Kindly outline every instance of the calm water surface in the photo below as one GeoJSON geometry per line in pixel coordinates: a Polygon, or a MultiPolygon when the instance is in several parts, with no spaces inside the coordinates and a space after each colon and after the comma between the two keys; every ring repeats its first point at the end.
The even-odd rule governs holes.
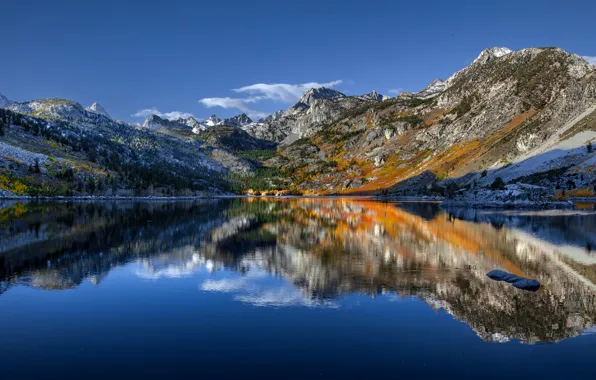
{"type": "Polygon", "coordinates": [[[223,199],[188,202],[0,203],[0,360],[3,379],[54,378],[72,379],[141,378],[407,378],[437,376],[444,378],[595,378],[596,348],[596,222],[596,216],[589,206],[579,212],[522,212],[442,211],[433,203],[386,203],[363,199],[223,199]],[[541,281],[542,287],[538,292],[523,291],[485,276],[493,268],[541,281]]]}

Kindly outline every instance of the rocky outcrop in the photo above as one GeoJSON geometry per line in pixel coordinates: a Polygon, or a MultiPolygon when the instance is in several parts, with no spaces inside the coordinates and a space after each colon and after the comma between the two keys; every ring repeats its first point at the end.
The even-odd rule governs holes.
{"type": "Polygon", "coordinates": [[[242,113],[242,114],[229,118],[224,119],[220,124],[223,125],[237,127],[243,127],[253,122],[252,121],[245,113],[242,113]]]}

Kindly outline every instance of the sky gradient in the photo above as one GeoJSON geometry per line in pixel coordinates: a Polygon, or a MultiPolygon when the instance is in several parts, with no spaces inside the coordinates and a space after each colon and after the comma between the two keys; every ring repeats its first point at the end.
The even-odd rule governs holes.
{"type": "Polygon", "coordinates": [[[306,87],[324,83],[348,94],[361,94],[374,90],[392,96],[391,90],[419,91],[437,77],[444,79],[468,64],[486,47],[504,46],[517,50],[527,47],[557,46],[583,56],[596,56],[594,18],[596,3],[585,1],[366,1],[162,1],[92,1],[53,1],[5,2],[2,6],[3,46],[0,62],[0,92],[12,100],[21,101],[47,97],[58,97],[76,100],[86,106],[97,100],[115,118],[139,123],[152,110],[168,117],[189,113],[200,119],[215,113],[225,118],[244,111],[256,116],[287,108],[306,87]]]}

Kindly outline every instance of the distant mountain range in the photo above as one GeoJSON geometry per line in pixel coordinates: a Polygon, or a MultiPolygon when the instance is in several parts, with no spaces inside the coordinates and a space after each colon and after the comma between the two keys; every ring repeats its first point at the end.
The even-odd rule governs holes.
{"type": "MultiPolygon", "coordinates": [[[[518,51],[497,47],[484,50],[471,64],[444,80],[436,79],[418,93],[403,92],[392,98],[373,92],[352,97],[330,88],[309,88],[293,106],[256,121],[243,114],[225,120],[214,115],[203,121],[192,117],[169,120],[157,115],[150,115],[141,126],[113,120],[105,109],[97,103],[85,108],[75,101],[63,99],[41,99],[28,102],[13,102],[0,94],[3,134],[0,138],[0,166],[4,172],[0,185],[1,194],[87,194],[87,183],[108,177],[118,191],[162,195],[204,192],[286,191],[312,194],[388,194],[478,196],[478,189],[488,189],[499,178],[506,185],[521,182],[540,187],[545,196],[563,198],[572,195],[594,195],[596,126],[596,67],[578,56],[557,48],[533,48],[518,51]],[[37,173],[34,159],[42,157],[43,164],[37,173]],[[185,178],[176,187],[170,183],[177,177],[185,178]],[[57,174],[67,170],[68,181],[57,174]]],[[[104,186],[101,194],[115,193],[104,186]]],[[[513,197],[526,198],[530,195],[516,193],[513,197]]]]}

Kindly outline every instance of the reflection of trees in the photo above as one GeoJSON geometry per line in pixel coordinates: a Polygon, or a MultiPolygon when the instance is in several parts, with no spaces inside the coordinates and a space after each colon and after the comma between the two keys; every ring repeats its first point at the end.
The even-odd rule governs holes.
{"type": "MultiPolygon", "coordinates": [[[[51,289],[72,288],[88,278],[97,284],[111,268],[138,259],[157,260],[162,254],[173,256],[176,249],[188,245],[198,247],[201,239],[219,221],[226,202],[203,201],[188,203],[131,203],[127,202],[85,203],[36,203],[18,204],[10,207],[20,208],[19,217],[11,218],[12,233],[5,233],[0,242],[0,278],[5,279],[4,289],[12,283],[26,283],[40,288],[51,289]],[[29,227],[34,223],[40,226],[37,234],[29,227]]],[[[6,214],[14,214],[14,210],[3,209],[6,214]]]]}
{"type": "Polygon", "coordinates": [[[0,223],[9,223],[13,232],[2,232],[0,268],[5,288],[11,283],[18,282],[48,289],[62,289],[76,286],[85,278],[97,283],[112,267],[134,260],[142,262],[148,274],[157,276],[166,266],[172,273],[193,271],[196,265],[207,262],[243,273],[256,267],[286,278],[310,300],[321,303],[353,292],[373,296],[387,292],[420,297],[433,307],[444,309],[473,328],[482,339],[501,341],[512,338],[528,341],[554,341],[576,335],[586,327],[592,326],[596,313],[595,287],[592,283],[593,266],[576,262],[553,251],[551,246],[511,228],[505,222],[499,230],[489,223],[474,223],[455,218],[428,205],[407,205],[407,210],[391,204],[361,200],[292,198],[279,200],[243,199],[181,203],[81,203],[13,205],[0,211],[0,223]],[[538,293],[528,293],[488,279],[485,273],[493,269],[501,269],[538,280],[544,285],[538,293]]]}

